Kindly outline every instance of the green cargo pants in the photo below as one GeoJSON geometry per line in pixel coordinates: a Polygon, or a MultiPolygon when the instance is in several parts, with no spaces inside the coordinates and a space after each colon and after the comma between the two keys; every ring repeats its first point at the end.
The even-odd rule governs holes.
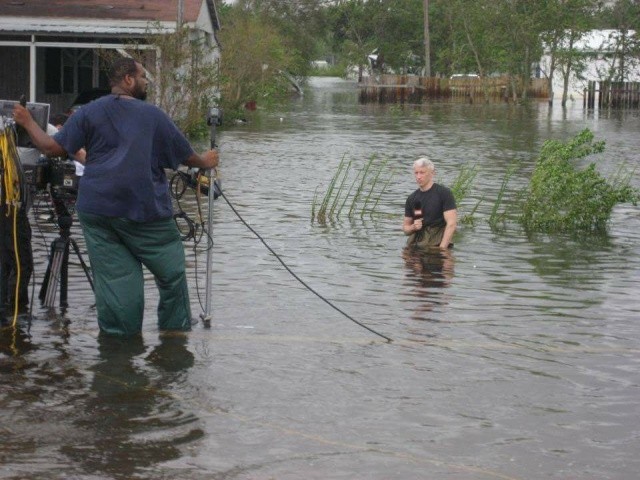
{"type": "Polygon", "coordinates": [[[411,234],[407,240],[407,246],[414,246],[424,248],[439,246],[444,234],[445,228],[444,226],[440,226],[436,227],[426,227],[419,231],[411,234]]]}
{"type": "Polygon", "coordinates": [[[177,227],[172,218],[148,222],[136,222],[123,218],[115,218],[78,212],[88,250],[94,282],[99,329],[106,333],[120,335],[133,335],[141,332],[144,308],[144,291],[143,264],[154,275],[160,296],[158,308],[158,327],[162,330],[189,330],[191,326],[191,312],[186,278],[184,250],[177,227]]]}

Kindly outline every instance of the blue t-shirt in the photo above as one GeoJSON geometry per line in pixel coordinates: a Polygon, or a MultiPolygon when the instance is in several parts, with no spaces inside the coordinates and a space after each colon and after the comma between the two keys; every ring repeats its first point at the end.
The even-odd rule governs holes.
{"type": "Polygon", "coordinates": [[[84,147],[87,151],[86,166],[78,194],[76,209],[82,212],[113,217],[122,217],[141,222],[171,217],[173,212],[165,168],[175,169],[192,155],[194,151],[188,141],[166,114],[157,107],[140,100],[107,95],[88,104],[73,114],[54,138],[68,153],[73,153],[84,147]]]}

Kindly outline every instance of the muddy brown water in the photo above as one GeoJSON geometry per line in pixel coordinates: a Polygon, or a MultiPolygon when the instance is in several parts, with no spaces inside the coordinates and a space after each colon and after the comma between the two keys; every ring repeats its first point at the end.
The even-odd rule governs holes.
{"type": "MultiPolygon", "coordinates": [[[[623,163],[638,165],[638,112],[584,112],[577,103],[564,110],[537,103],[531,106],[437,104],[419,108],[359,105],[354,84],[340,79],[312,79],[304,97],[219,134],[222,186],[228,201],[302,280],[355,319],[394,339],[391,344],[352,322],[311,293],[289,274],[220,197],[215,203],[213,233],[212,327],[198,325],[187,336],[159,336],[155,323],[156,292],[150,277],[143,338],[125,342],[98,338],[92,293],[76,261],[72,258],[68,309],[34,307],[35,319],[0,334],[0,478],[5,479],[391,479],[634,479],[639,471],[640,351],[638,284],[640,280],[640,216],[635,206],[617,206],[606,237],[526,235],[514,224],[493,232],[486,223],[506,169],[515,159],[522,165],[510,183],[511,196],[525,185],[540,147],[547,138],[567,139],[587,127],[608,144],[597,168],[610,175],[623,163]],[[425,151],[437,164],[438,182],[450,183],[463,165],[477,165],[479,173],[460,211],[468,211],[483,197],[473,225],[461,225],[451,255],[403,256],[401,224],[404,200],[414,187],[410,161],[425,151]],[[315,189],[323,192],[343,156],[362,166],[372,154],[385,158],[397,172],[373,215],[336,218],[323,225],[310,220],[315,189]]],[[[194,316],[203,310],[205,253],[187,246],[194,316]]],[[[49,243],[56,233],[42,214],[33,227],[38,283],[43,277],[49,243]]],[[[74,226],[74,236],[82,246],[81,232],[74,226]]]]}

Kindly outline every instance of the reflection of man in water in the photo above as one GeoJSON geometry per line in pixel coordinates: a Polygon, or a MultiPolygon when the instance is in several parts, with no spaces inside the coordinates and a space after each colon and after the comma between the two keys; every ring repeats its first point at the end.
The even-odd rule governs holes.
{"type": "Polygon", "coordinates": [[[442,185],[435,183],[435,165],[426,157],[420,157],[414,163],[414,175],[419,188],[406,199],[403,227],[404,235],[409,235],[407,246],[450,248],[453,245],[451,241],[455,232],[457,223],[457,213],[455,200],[451,190],[442,185]]]}
{"type": "Polygon", "coordinates": [[[410,295],[417,297],[412,316],[415,320],[436,322],[440,321],[437,314],[439,310],[437,306],[441,307],[449,302],[444,290],[449,287],[454,274],[454,262],[451,250],[443,249],[433,249],[427,250],[409,247],[403,250],[402,255],[409,273],[405,285],[410,286],[410,295]]]}
{"type": "Polygon", "coordinates": [[[412,271],[411,278],[416,280],[416,286],[421,289],[438,288],[448,287],[454,275],[454,261],[450,250],[433,250],[425,252],[418,249],[406,248],[402,254],[406,267],[412,271]]]}
{"type": "Polygon", "coordinates": [[[186,410],[179,396],[172,393],[178,388],[180,376],[184,375],[194,363],[194,356],[187,348],[187,337],[183,335],[166,335],[161,337],[161,342],[149,354],[141,336],[123,338],[102,333],[98,336],[99,360],[90,368],[93,373],[91,392],[83,406],[76,414],[81,416],[76,425],[79,429],[78,440],[62,446],[60,451],[83,466],[83,470],[93,472],[97,478],[134,478],[144,476],[143,472],[155,466],[181,457],[180,445],[202,438],[202,431],[197,425],[198,418],[186,410]]]}

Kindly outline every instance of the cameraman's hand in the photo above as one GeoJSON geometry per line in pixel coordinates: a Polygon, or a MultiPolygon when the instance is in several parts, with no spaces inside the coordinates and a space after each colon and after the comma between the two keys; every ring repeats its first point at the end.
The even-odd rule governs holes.
{"type": "Polygon", "coordinates": [[[13,110],[13,117],[16,123],[21,126],[26,127],[29,123],[34,121],[32,116],[28,109],[18,103],[16,103],[13,110]]]}
{"type": "Polygon", "coordinates": [[[219,156],[217,150],[212,149],[205,152],[201,155],[203,159],[207,165],[203,168],[214,168],[218,166],[219,162],[219,156]]]}
{"type": "Polygon", "coordinates": [[[35,146],[43,153],[48,156],[67,156],[67,152],[51,137],[44,131],[33,118],[31,114],[27,108],[19,104],[15,104],[13,111],[13,117],[16,123],[25,129],[35,146]]]}
{"type": "Polygon", "coordinates": [[[185,166],[196,168],[208,169],[217,167],[219,163],[219,158],[217,150],[209,150],[200,155],[196,153],[192,154],[184,163],[185,166]]]}

